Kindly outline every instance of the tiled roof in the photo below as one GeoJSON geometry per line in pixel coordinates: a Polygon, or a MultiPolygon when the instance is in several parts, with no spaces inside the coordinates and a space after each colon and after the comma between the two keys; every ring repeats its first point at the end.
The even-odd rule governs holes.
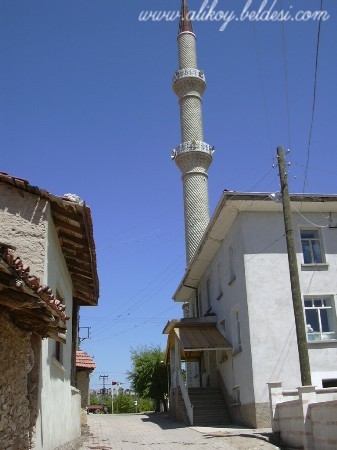
{"type": "Polygon", "coordinates": [[[61,197],[53,195],[43,189],[30,185],[28,181],[21,178],[11,176],[6,173],[0,172],[0,183],[4,183],[10,186],[37,196],[50,202],[52,216],[58,235],[61,247],[73,284],[74,291],[73,296],[80,305],[96,305],[99,297],[99,285],[97,272],[96,255],[93,233],[93,228],[90,208],[80,199],[77,196],[68,194],[61,197]]]}
{"type": "Polygon", "coordinates": [[[55,298],[50,288],[41,284],[39,278],[31,274],[29,266],[25,265],[19,256],[16,256],[13,251],[7,246],[0,243],[0,271],[1,275],[0,279],[1,291],[0,305],[7,312],[15,316],[15,321],[22,327],[36,332],[44,337],[48,336],[58,340],[60,339],[57,333],[66,333],[66,328],[65,322],[70,318],[65,313],[65,307],[60,300],[55,298]]]}
{"type": "Polygon", "coordinates": [[[82,368],[87,369],[93,371],[96,367],[96,366],[92,358],[89,354],[84,351],[80,350],[79,349],[76,353],[76,368],[82,368]]]}

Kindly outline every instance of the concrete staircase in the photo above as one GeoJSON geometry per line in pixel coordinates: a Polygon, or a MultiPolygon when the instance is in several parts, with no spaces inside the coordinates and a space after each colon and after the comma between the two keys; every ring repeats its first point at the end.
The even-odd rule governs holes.
{"type": "Polygon", "coordinates": [[[230,424],[231,422],[225,402],[220,390],[215,388],[189,388],[188,390],[191,403],[194,406],[193,411],[193,426],[215,426],[219,425],[221,426],[230,424]]]}

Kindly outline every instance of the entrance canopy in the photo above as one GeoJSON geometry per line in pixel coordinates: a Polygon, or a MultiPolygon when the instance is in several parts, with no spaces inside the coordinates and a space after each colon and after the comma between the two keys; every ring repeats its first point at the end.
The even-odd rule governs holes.
{"type": "Polygon", "coordinates": [[[178,341],[181,355],[181,359],[189,362],[198,360],[202,351],[209,350],[228,350],[233,347],[220,332],[217,328],[216,323],[212,317],[204,317],[202,318],[188,318],[169,321],[163,331],[163,334],[169,334],[168,338],[165,358],[165,362],[169,362],[170,356],[170,351],[175,345],[176,341],[178,341]]]}

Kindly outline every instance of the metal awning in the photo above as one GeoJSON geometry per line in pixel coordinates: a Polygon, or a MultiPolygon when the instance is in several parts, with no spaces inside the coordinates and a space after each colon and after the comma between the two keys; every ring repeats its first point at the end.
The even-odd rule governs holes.
{"type": "Polygon", "coordinates": [[[232,349],[232,345],[228,341],[220,332],[217,328],[215,321],[207,321],[186,319],[182,319],[179,321],[175,321],[169,322],[164,331],[169,332],[169,334],[165,358],[169,362],[170,354],[169,349],[174,347],[176,340],[180,343],[181,359],[187,361],[197,361],[202,351],[219,350],[227,350],[232,349]]]}
{"type": "Polygon", "coordinates": [[[191,351],[214,350],[226,350],[232,348],[231,344],[227,341],[225,337],[220,333],[216,327],[206,327],[203,326],[199,327],[192,327],[178,328],[174,330],[179,340],[184,351],[191,351]]]}

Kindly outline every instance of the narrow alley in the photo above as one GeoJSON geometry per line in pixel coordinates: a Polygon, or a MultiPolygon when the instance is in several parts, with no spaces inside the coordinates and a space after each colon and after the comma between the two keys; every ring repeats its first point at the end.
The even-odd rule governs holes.
{"type": "Polygon", "coordinates": [[[115,450],[164,449],[182,450],[188,447],[198,450],[204,449],[211,450],[219,449],[228,450],[270,450],[279,448],[268,442],[271,433],[270,429],[253,430],[236,427],[217,428],[207,427],[187,427],[171,420],[164,414],[149,413],[151,414],[88,415],[88,427],[81,450],[115,450]]]}

